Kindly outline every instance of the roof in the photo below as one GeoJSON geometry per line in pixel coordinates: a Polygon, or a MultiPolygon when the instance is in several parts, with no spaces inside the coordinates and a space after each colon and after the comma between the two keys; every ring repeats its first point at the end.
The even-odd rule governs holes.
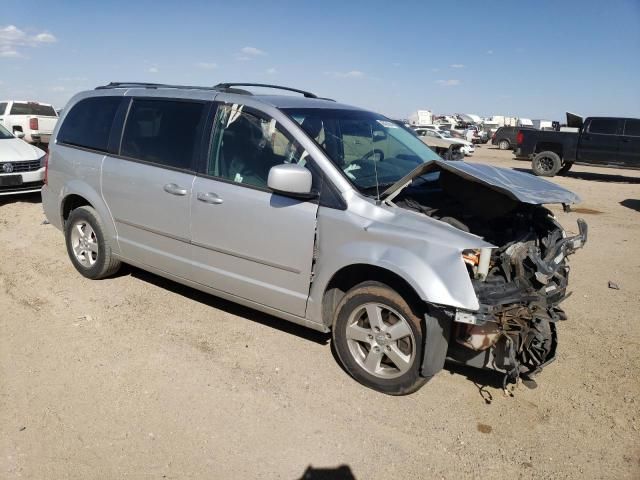
{"type": "Polygon", "coordinates": [[[182,95],[190,97],[207,97],[218,94],[248,96],[254,100],[280,109],[293,108],[314,108],[363,110],[359,108],[344,104],[339,104],[331,99],[319,97],[313,93],[289,87],[268,84],[246,83],[222,83],[212,87],[208,87],[135,82],[112,82],[106,85],[97,87],[96,90],[108,90],[117,89],[126,91],[144,89],[149,89],[161,94],[180,91],[182,95]],[[265,88],[296,93],[297,95],[288,94],[284,95],[273,95],[254,93],[240,87],[254,87],[265,88]]]}

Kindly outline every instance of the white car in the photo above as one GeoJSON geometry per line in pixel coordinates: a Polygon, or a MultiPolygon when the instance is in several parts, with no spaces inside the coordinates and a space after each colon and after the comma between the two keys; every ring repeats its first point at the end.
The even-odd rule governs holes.
{"type": "Polygon", "coordinates": [[[28,101],[0,101],[0,125],[3,125],[6,129],[15,134],[23,133],[22,138],[29,143],[36,144],[47,144],[58,120],[58,114],[52,105],[28,101]]]}
{"type": "Polygon", "coordinates": [[[16,137],[0,124],[0,196],[21,193],[37,192],[41,190],[45,176],[45,160],[46,152],[16,137]]]}
{"type": "Polygon", "coordinates": [[[469,156],[475,152],[475,147],[472,142],[459,138],[453,137],[449,132],[442,130],[436,130],[428,127],[426,128],[420,128],[415,130],[419,137],[424,137],[426,136],[438,138],[447,141],[462,144],[461,151],[465,156],[469,156]]]}

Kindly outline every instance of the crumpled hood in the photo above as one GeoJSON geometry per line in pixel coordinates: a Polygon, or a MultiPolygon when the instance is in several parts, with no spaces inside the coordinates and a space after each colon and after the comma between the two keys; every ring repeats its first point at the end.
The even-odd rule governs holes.
{"type": "Polygon", "coordinates": [[[12,138],[8,139],[0,139],[0,162],[6,162],[23,161],[36,160],[45,155],[45,152],[37,148],[18,138],[12,138]]]}
{"type": "Polygon", "coordinates": [[[569,204],[578,203],[582,200],[578,195],[556,184],[533,175],[515,170],[482,164],[457,161],[432,160],[422,164],[397,182],[382,193],[381,198],[384,199],[397,192],[406,186],[414,179],[427,173],[444,170],[470,181],[480,183],[517,201],[530,204],[569,204]]]}

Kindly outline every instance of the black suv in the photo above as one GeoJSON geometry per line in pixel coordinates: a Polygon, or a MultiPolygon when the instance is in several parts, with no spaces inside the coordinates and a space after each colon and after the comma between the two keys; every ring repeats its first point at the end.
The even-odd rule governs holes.
{"type": "Polygon", "coordinates": [[[533,127],[501,127],[493,134],[491,141],[492,145],[496,145],[502,150],[514,149],[516,145],[516,138],[518,131],[524,129],[528,129],[533,130],[533,127]]]}

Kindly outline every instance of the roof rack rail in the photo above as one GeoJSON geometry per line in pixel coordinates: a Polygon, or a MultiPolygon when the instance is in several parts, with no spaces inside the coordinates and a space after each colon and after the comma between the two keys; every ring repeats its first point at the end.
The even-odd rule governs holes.
{"type": "Polygon", "coordinates": [[[96,87],[95,90],[107,89],[126,88],[148,88],[152,89],[163,88],[190,89],[197,90],[218,90],[213,87],[197,86],[175,85],[154,83],[138,82],[110,82],[109,84],[101,86],[96,87]]]}
{"type": "Polygon", "coordinates": [[[301,94],[307,98],[318,98],[317,95],[310,92],[298,89],[282,86],[270,84],[252,83],[221,83],[214,86],[213,88],[218,90],[225,91],[229,93],[237,93],[233,87],[239,86],[244,87],[259,87],[277,89],[282,90],[289,91],[301,94]]]}

